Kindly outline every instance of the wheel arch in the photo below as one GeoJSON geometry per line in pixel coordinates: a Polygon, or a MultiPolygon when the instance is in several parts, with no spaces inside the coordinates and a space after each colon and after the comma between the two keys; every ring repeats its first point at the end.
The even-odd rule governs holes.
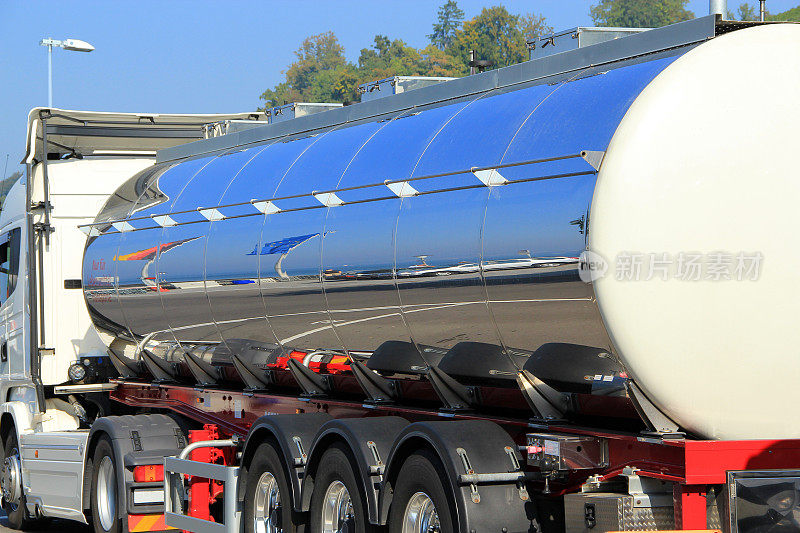
{"type": "MultiPolygon", "coordinates": [[[[5,454],[5,442],[12,431],[16,432],[17,440],[19,444],[21,433],[31,432],[31,423],[32,419],[31,414],[26,403],[21,401],[8,401],[0,405],[0,446],[0,453],[5,454]]],[[[25,469],[22,469],[23,482],[24,484],[27,475],[25,469]]]]}
{"type": "Polygon", "coordinates": [[[32,431],[32,415],[26,402],[15,400],[5,402],[0,405],[0,434],[3,439],[3,443],[8,435],[11,427],[15,427],[18,434],[32,431]]]}
{"type": "Polygon", "coordinates": [[[464,421],[443,421],[417,422],[406,427],[398,437],[389,455],[379,500],[379,517],[381,525],[388,522],[395,485],[403,465],[407,458],[419,450],[426,449],[434,453],[443,466],[448,485],[445,490],[455,507],[455,520],[458,531],[528,531],[534,514],[532,503],[513,495],[518,492],[515,484],[480,485],[478,489],[480,496],[479,504],[472,500],[470,487],[459,484],[459,475],[467,473],[459,450],[466,451],[472,470],[477,473],[511,472],[514,465],[509,455],[509,447],[519,466],[521,458],[516,445],[508,432],[493,422],[480,420],[464,421]]]}
{"type": "Polygon", "coordinates": [[[0,452],[4,451],[5,442],[9,435],[11,431],[15,431],[16,425],[14,417],[11,412],[3,412],[0,418],[0,452]]]}
{"type": "Polygon", "coordinates": [[[378,524],[380,519],[379,508],[379,489],[383,476],[385,461],[396,438],[409,423],[402,417],[382,417],[356,418],[332,420],[321,427],[314,440],[302,485],[302,497],[301,506],[303,511],[309,511],[317,470],[324,452],[337,442],[343,444],[348,452],[361,493],[365,499],[367,516],[370,523],[378,524]]]}
{"type": "Polygon", "coordinates": [[[100,440],[106,438],[110,441],[115,457],[115,463],[118,501],[117,512],[121,520],[126,519],[128,506],[127,497],[127,485],[133,482],[133,467],[142,464],[152,464],[156,457],[176,455],[186,446],[187,441],[181,425],[171,416],[158,414],[101,417],[93,423],[88,437],[84,471],[83,498],[82,505],[85,511],[91,508],[91,490],[95,451],[100,440]]]}
{"type": "Polygon", "coordinates": [[[299,503],[301,498],[301,482],[307,462],[308,454],[306,450],[310,449],[314,437],[321,426],[332,418],[326,413],[304,413],[302,414],[276,415],[266,415],[259,418],[253,423],[247,435],[242,453],[241,466],[237,493],[240,499],[244,498],[249,470],[249,466],[258,447],[263,443],[271,440],[277,444],[277,449],[281,454],[292,496],[294,510],[300,511],[299,503]]]}
{"type": "MultiPolygon", "coordinates": [[[[439,456],[436,447],[428,436],[424,434],[418,434],[415,430],[412,434],[406,433],[401,437],[393,448],[388,459],[379,498],[378,509],[380,525],[387,524],[397,479],[402,466],[411,455],[422,450],[427,450],[439,456]]],[[[451,496],[450,489],[445,491],[451,496]]]]}

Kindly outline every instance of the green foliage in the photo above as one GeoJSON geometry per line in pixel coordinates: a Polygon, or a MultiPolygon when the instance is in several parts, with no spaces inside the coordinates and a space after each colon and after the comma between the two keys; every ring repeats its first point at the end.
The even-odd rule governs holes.
{"type": "Polygon", "coordinates": [[[442,50],[432,44],[419,51],[427,63],[427,70],[422,74],[426,76],[443,77],[459,77],[469,74],[469,69],[468,64],[463,62],[458,58],[442,50]]]}
{"type": "Polygon", "coordinates": [[[267,107],[295,101],[331,101],[335,94],[340,102],[349,95],[345,82],[352,74],[353,66],[348,63],[344,55],[344,49],[332,31],[306,38],[295,53],[296,59],[285,72],[285,81],[275,87],[264,92],[261,97],[267,107]]]}
{"type": "Polygon", "coordinates": [[[799,6],[775,15],[768,14],[766,17],[767,20],[774,21],[789,21],[800,22],[800,6],[799,6]]]}
{"type": "Polygon", "coordinates": [[[689,0],[601,0],[598,4],[591,6],[590,14],[595,24],[600,26],[617,27],[659,27],[694,18],[694,14],[685,8],[689,0]]]}
{"type": "Polygon", "coordinates": [[[407,75],[423,75],[426,71],[427,67],[421,53],[416,49],[407,45],[400,38],[392,41],[387,37],[382,35],[377,35],[374,39],[375,45],[370,49],[362,49],[358,61],[359,72],[366,78],[371,76],[375,79],[380,79],[395,75],[401,72],[407,75]]]}
{"type": "MultiPolygon", "coordinates": [[[[727,15],[727,19],[731,20],[750,21],[756,21],[760,20],[760,6],[758,2],[751,3],[741,3],[735,12],[728,10],[727,15]]],[[[768,21],[787,21],[800,22],[800,5],[781,13],[773,15],[767,11],[765,18],[768,21]]]]}
{"type": "Polygon", "coordinates": [[[552,34],[555,29],[546,22],[546,18],[542,15],[534,13],[529,13],[520,16],[520,30],[527,41],[532,41],[535,37],[552,34]]]}
{"type": "Polygon", "coordinates": [[[456,0],[448,0],[445,4],[440,7],[437,14],[438,22],[433,25],[433,32],[427,36],[432,44],[440,50],[445,50],[451,45],[453,38],[457,32],[464,18],[464,12],[458,6],[456,0]]]}
{"type": "Polygon", "coordinates": [[[370,49],[362,49],[358,61],[358,73],[359,83],[365,83],[397,75],[436,76],[445,76],[454,77],[465,74],[468,70],[456,58],[448,54],[432,44],[421,50],[409,46],[399,39],[392,41],[387,37],[382,35],[377,35],[374,40],[374,46],[370,49]]]}
{"type": "Polygon", "coordinates": [[[501,6],[486,8],[473,19],[463,22],[464,13],[459,9],[455,0],[448,0],[438,10],[438,22],[434,23],[429,45],[420,49],[407,45],[403,40],[376,34],[372,47],[362,49],[355,64],[347,61],[343,48],[334,34],[329,32],[306,38],[295,53],[295,59],[284,73],[286,79],[274,87],[265,91],[260,97],[265,108],[292,102],[352,102],[358,100],[357,88],[360,84],[399,75],[457,77],[469,74],[469,50],[475,50],[477,58],[493,60],[496,66],[505,66],[523,61],[529,58],[525,40],[553,31],[544,17],[537,14],[513,15],[501,6]]]}
{"type": "Polygon", "coordinates": [[[727,11],[726,18],[729,20],[752,21],[759,20],[760,16],[759,11],[752,6],[746,3],[743,3],[739,5],[736,13],[730,10],[727,11]]]}
{"type": "Polygon", "coordinates": [[[518,63],[527,59],[528,54],[525,37],[520,28],[520,16],[510,14],[504,6],[494,6],[489,8],[484,8],[480,14],[474,18],[463,23],[462,29],[457,32],[447,52],[460,59],[464,64],[468,64],[470,57],[470,50],[475,50],[477,58],[495,61],[494,65],[500,67],[518,63]]]}

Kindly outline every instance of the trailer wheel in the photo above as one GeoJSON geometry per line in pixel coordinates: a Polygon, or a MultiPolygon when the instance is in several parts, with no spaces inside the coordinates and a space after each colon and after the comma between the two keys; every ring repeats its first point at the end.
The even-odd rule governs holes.
{"type": "Polygon", "coordinates": [[[22,487],[20,454],[16,434],[16,430],[12,428],[4,444],[4,460],[0,477],[3,495],[2,506],[7,515],[9,526],[13,529],[21,530],[29,528],[34,522],[27,515],[26,501],[22,487]]]}
{"type": "Polygon", "coordinates": [[[403,464],[396,482],[389,517],[389,532],[394,533],[427,533],[433,531],[440,533],[454,533],[453,505],[446,489],[449,483],[440,473],[444,471],[444,467],[434,453],[427,450],[421,450],[411,455],[403,464]]]}
{"type": "Polygon", "coordinates": [[[314,481],[314,487],[310,504],[310,527],[312,533],[371,533],[375,528],[370,525],[366,514],[365,505],[354,470],[345,446],[337,443],[332,445],[321,457],[314,481]]]}
{"type": "Polygon", "coordinates": [[[117,468],[113,447],[108,437],[101,437],[95,449],[93,465],[91,492],[91,506],[93,526],[95,533],[121,533],[121,523],[117,507],[118,501],[116,472],[117,468]]]}
{"type": "Polygon", "coordinates": [[[292,497],[281,456],[270,442],[260,444],[254,453],[253,459],[248,468],[244,505],[245,527],[245,533],[289,533],[298,531],[298,521],[294,515],[292,497]]]}

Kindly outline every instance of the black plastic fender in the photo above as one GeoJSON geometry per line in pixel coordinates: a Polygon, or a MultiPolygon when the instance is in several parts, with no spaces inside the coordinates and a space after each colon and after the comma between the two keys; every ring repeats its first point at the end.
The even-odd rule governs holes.
{"type": "MultiPolygon", "coordinates": [[[[92,424],[88,440],[87,458],[84,475],[84,490],[83,505],[84,509],[90,509],[91,493],[92,466],[94,451],[98,441],[104,435],[110,439],[116,458],[116,477],[117,481],[118,515],[127,529],[128,497],[128,486],[133,483],[133,467],[140,464],[161,464],[166,456],[178,455],[187,443],[186,436],[177,421],[167,415],[154,414],[150,415],[132,415],[101,417],[92,424]]],[[[163,504],[136,507],[136,513],[164,513],[163,504]]]]}
{"type": "Polygon", "coordinates": [[[450,481],[450,488],[455,503],[457,530],[466,533],[502,532],[513,533],[527,533],[532,530],[536,510],[523,486],[513,482],[471,485],[459,484],[459,475],[468,474],[464,464],[465,454],[474,474],[506,473],[519,471],[522,460],[516,444],[505,430],[493,422],[476,420],[472,421],[442,421],[420,422],[408,425],[398,437],[389,455],[380,495],[380,524],[387,524],[392,498],[394,484],[406,458],[421,448],[428,448],[436,453],[444,466],[446,476],[450,481]]]}
{"type": "Polygon", "coordinates": [[[330,420],[331,416],[326,413],[304,413],[302,414],[274,415],[265,415],[257,419],[252,425],[246,438],[241,460],[242,472],[239,477],[239,483],[237,494],[239,499],[243,500],[246,489],[247,471],[255,451],[259,445],[269,439],[273,439],[279,446],[284,460],[285,472],[290,483],[295,510],[300,512],[301,488],[301,483],[314,437],[318,432],[321,426],[330,420]]]}
{"type": "Polygon", "coordinates": [[[361,480],[364,494],[366,498],[368,518],[370,523],[377,524],[379,519],[378,495],[384,472],[385,462],[396,438],[410,422],[400,417],[382,416],[380,417],[340,419],[331,420],[321,427],[314,440],[302,485],[302,510],[308,512],[314,487],[314,480],[319,462],[326,449],[334,442],[345,442],[357,467],[356,478],[361,480]]]}

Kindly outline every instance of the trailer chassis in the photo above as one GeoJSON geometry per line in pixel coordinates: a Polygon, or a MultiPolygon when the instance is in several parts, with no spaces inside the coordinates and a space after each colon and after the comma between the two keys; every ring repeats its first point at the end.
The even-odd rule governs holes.
{"type": "Polygon", "coordinates": [[[526,477],[546,493],[557,496],[577,491],[588,481],[599,483],[631,470],[640,476],[674,482],[673,498],[676,527],[683,529],[707,529],[707,496],[714,485],[725,486],[728,472],[743,470],[771,470],[797,468],[800,455],[800,440],[705,441],[686,438],[664,438],[537,421],[484,416],[478,413],[449,412],[392,405],[362,403],[354,401],[199,388],[168,384],[139,383],[120,379],[110,398],[130,406],[171,410],[193,420],[218,426],[223,434],[245,437],[256,420],[263,415],[279,415],[313,413],[325,413],[333,418],[400,417],[412,422],[439,420],[487,420],[497,424],[507,431],[524,455],[533,451],[527,446],[526,437],[529,433],[598,438],[607,443],[607,462],[598,468],[576,470],[550,477],[531,472],[526,477]]]}

